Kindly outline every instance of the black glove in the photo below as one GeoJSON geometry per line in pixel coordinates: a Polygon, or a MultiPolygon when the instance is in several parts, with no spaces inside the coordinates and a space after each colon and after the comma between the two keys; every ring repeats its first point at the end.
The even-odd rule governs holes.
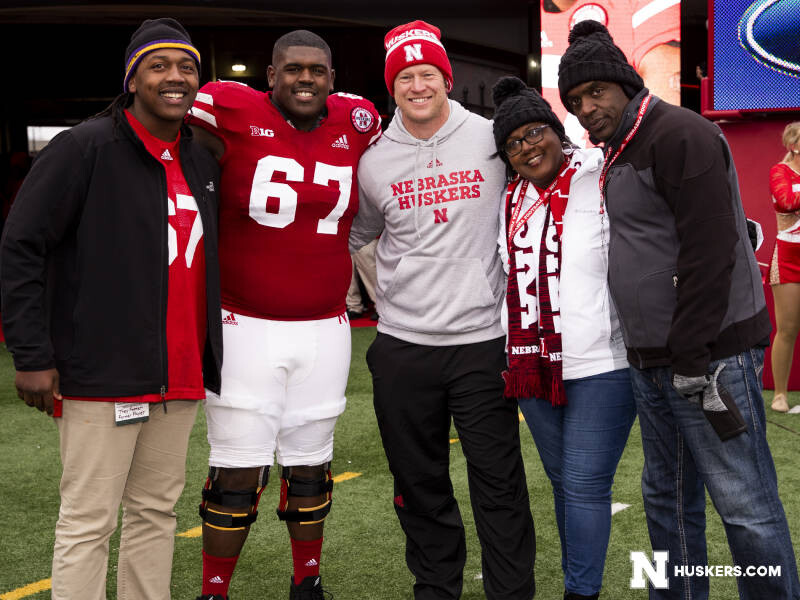
{"type": "Polygon", "coordinates": [[[709,383],[710,379],[707,375],[690,377],[681,375],[673,372],[672,384],[676,391],[691,402],[698,404],[701,402],[703,392],[709,383]]]}
{"type": "Polygon", "coordinates": [[[720,362],[712,376],[688,377],[673,373],[673,387],[686,398],[693,402],[699,403],[702,397],[702,408],[705,416],[721,440],[725,441],[745,432],[747,428],[739,410],[730,394],[718,381],[719,375],[726,365],[720,362]]]}

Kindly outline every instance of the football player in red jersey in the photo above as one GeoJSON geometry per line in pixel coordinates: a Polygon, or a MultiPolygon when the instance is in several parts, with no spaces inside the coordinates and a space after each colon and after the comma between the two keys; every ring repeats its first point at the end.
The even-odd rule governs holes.
{"type": "Polygon", "coordinates": [[[257,504],[275,454],[282,468],[278,516],[288,524],[294,564],[290,599],[323,599],[319,570],[324,519],[331,508],[331,468],[334,424],[346,405],[344,395],[350,360],[350,332],[344,303],[352,272],[347,240],[358,204],[356,168],[363,151],[380,136],[380,117],[369,100],[346,94],[332,94],[334,77],[330,49],[320,37],[306,30],[289,32],[276,42],[267,75],[272,92],[262,93],[235,82],[214,82],[202,86],[189,119],[199,138],[210,148],[221,164],[220,261],[222,274],[223,336],[226,358],[223,368],[221,394],[208,396],[206,408],[210,446],[210,470],[200,510],[203,521],[203,570],[202,599],[225,599],[238,556],[257,513],[257,504]]]}

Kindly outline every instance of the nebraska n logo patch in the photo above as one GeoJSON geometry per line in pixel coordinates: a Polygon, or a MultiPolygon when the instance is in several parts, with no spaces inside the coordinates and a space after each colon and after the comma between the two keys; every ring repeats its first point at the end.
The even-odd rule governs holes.
{"type": "Polygon", "coordinates": [[[405,62],[412,62],[416,60],[423,60],[423,57],[421,49],[421,43],[414,44],[406,44],[403,48],[405,52],[405,62]]]}

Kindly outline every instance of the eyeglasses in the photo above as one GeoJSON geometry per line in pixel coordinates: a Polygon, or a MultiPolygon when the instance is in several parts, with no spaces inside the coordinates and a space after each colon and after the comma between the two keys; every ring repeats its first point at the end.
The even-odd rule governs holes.
{"type": "Polygon", "coordinates": [[[526,141],[531,146],[540,142],[544,135],[544,130],[551,125],[545,124],[541,126],[529,129],[521,139],[515,139],[506,141],[502,148],[507,157],[511,157],[519,154],[522,150],[522,140],[526,141]]]}

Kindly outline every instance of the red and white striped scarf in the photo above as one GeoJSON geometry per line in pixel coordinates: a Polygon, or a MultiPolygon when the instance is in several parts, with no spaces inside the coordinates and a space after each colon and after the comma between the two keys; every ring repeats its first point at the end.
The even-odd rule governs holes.
{"type": "Polygon", "coordinates": [[[506,223],[509,270],[506,301],[508,312],[508,369],[503,372],[506,397],[533,397],[546,399],[554,406],[562,406],[567,402],[563,386],[561,363],[562,349],[558,290],[560,275],[562,221],[568,198],[571,180],[578,165],[570,165],[568,158],[557,177],[546,190],[539,190],[539,200],[524,214],[520,215],[529,181],[517,177],[508,186],[506,198],[506,223]],[[528,220],[541,205],[546,211],[539,252],[538,278],[531,278],[524,254],[532,253],[530,246],[517,245],[518,233],[522,232],[523,241],[528,228],[528,220]],[[523,290],[519,282],[526,283],[523,290]]]}

